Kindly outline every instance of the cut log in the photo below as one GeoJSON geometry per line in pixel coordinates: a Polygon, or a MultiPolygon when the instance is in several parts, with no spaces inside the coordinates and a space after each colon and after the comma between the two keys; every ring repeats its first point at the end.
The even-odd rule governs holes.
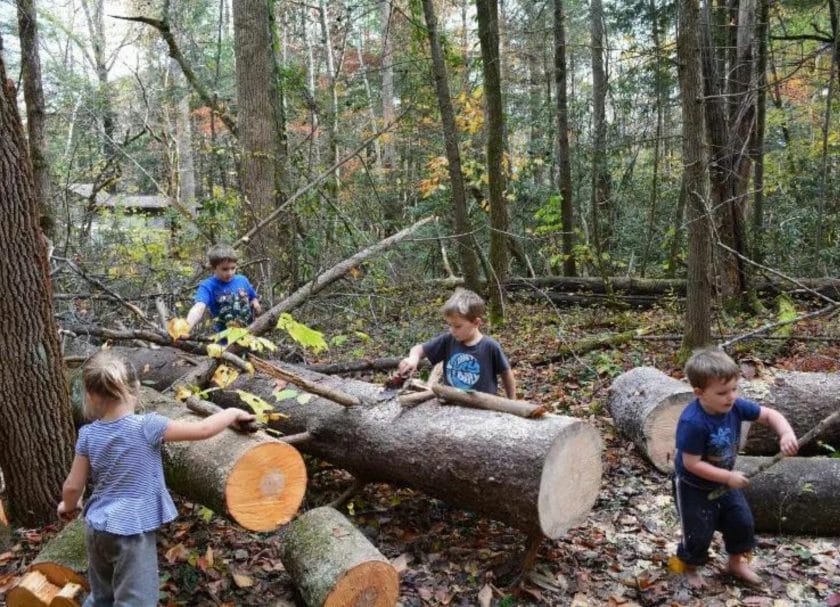
{"type": "Polygon", "coordinates": [[[686,383],[673,378],[652,367],[637,367],[617,377],[610,386],[608,394],[608,407],[618,430],[632,441],[638,450],[660,471],[667,472],[672,469],[675,449],[675,432],[678,419],[684,408],[694,397],[691,387],[686,383]]]}
{"type": "Polygon", "coordinates": [[[399,594],[399,581],[397,572],[387,559],[341,514],[331,507],[321,507],[309,511],[299,517],[284,529],[281,544],[281,561],[298,588],[306,605],[310,607],[395,607],[399,594]]]}
{"type": "MultiPolygon", "coordinates": [[[[418,488],[430,495],[530,532],[539,531],[553,540],[584,519],[598,495],[601,475],[601,441],[597,431],[589,424],[576,418],[549,415],[533,420],[490,411],[440,405],[435,399],[407,410],[394,398],[376,404],[381,388],[368,383],[320,375],[299,367],[273,362],[301,376],[355,396],[369,404],[347,408],[318,397],[302,405],[293,397],[278,403],[276,409],[290,417],[270,424],[287,435],[307,431],[312,438],[299,445],[302,451],[333,463],[365,481],[381,481],[418,488]]],[[[253,376],[242,375],[229,387],[242,389],[274,403],[275,381],[257,373],[253,376]]],[[[207,397],[221,406],[245,406],[234,391],[215,391],[207,397]]]]}
{"type": "Polygon", "coordinates": [[[86,590],[77,584],[69,583],[63,587],[50,604],[50,607],[80,607],[84,601],[86,594],[86,590]]]}
{"type": "MultiPolygon", "coordinates": [[[[164,466],[167,484],[176,492],[217,512],[226,514],[243,527],[255,531],[270,531],[288,522],[298,510],[304,495],[307,481],[305,465],[299,453],[294,447],[260,433],[247,434],[225,431],[209,439],[195,442],[164,443],[164,466]]],[[[140,400],[143,410],[156,412],[172,419],[185,420],[198,419],[179,402],[154,390],[143,388],[140,400]]]]}
{"type": "Polygon", "coordinates": [[[85,544],[85,526],[82,518],[78,517],[69,523],[47,543],[29,567],[29,571],[35,571],[45,576],[48,581],[60,589],[68,583],[78,584],[87,590],[89,587],[87,578],[88,562],[85,544]]]}
{"type": "MultiPolygon", "coordinates": [[[[784,415],[793,428],[797,436],[801,436],[817,425],[821,420],[840,408],[840,374],[786,371],[773,369],[751,380],[741,380],[738,388],[744,397],[755,401],[764,406],[772,407],[784,415]]],[[[774,455],[779,449],[778,438],[772,430],[757,424],[752,424],[746,435],[746,441],[743,447],[744,451],[751,455],[774,455]]],[[[816,439],[830,444],[840,449],[840,424],[834,424],[816,439]]],[[[818,453],[819,449],[817,443],[802,449],[801,454],[818,453]]]]}
{"type": "MultiPolygon", "coordinates": [[[[756,531],[777,534],[800,534],[824,536],[840,536],[840,459],[823,457],[788,457],[753,478],[744,490],[755,519],[756,531]]],[[[739,456],[736,461],[736,468],[748,475],[771,458],[739,456]]]]}
{"type": "Polygon", "coordinates": [[[61,590],[61,588],[49,582],[41,572],[33,571],[25,574],[16,585],[11,588],[6,592],[5,599],[7,607],[48,607],[61,590]]]}

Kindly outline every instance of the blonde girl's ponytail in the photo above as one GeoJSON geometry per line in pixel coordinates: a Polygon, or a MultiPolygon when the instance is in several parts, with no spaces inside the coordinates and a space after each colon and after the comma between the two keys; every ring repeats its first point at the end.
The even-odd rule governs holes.
{"type": "MultiPolygon", "coordinates": [[[[137,398],[139,394],[139,380],[134,366],[119,355],[109,351],[100,351],[87,360],[83,367],[82,375],[85,391],[113,401],[124,401],[137,398]]],[[[89,419],[99,419],[105,411],[95,411],[86,397],[84,409],[85,417],[89,419]]]]}

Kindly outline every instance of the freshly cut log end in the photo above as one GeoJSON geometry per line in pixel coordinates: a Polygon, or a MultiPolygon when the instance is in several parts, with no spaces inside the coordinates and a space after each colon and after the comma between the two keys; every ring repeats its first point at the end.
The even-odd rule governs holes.
{"type": "Polygon", "coordinates": [[[309,511],[299,517],[283,530],[281,549],[281,561],[298,588],[306,605],[310,607],[394,607],[399,597],[399,585],[398,574],[392,565],[364,535],[354,527],[348,519],[331,507],[320,507],[309,511]]]}
{"type": "Polygon", "coordinates": [[[398,576],[394,568],[388,563],[375,561],[360,564],[348,571],[337,583],[335,587],[324,602],[324,607],[391,607],[395,605],[399,595],[399,583],[398,576]]]}
{"type": "MultiPolygon", "coordinates": [[[[753,513],[756,530],[769,533],[799,534],[831,537],[840,535],[840,459],[823,457],[787,457],[753,477],[744,492],[753,513]]],[[[738,456],[735,467],[748,475],[772,459],[767,457],[738,456]]]]}
{"type": "Polygon", "coordinates": [[[62,587],[69,583],[80,585],[83,589],[88,590],[89,586],[87,578],[88,562],[84,539],[85,527],[83,519],[79,517],[68,524],[46,544],[30,566],[30,571],[36,571],[44,575],[54,585],[62,587]]]}
{"type": "Polygon", "coordinates": [[[261,444],[245,453],[234,465],[228,478],[225,493],[229,513],[234,520],[245,528],[256,531],[270,531],[289,522],[301,505],[306,490],[307,476],[305,464],[297,449],[280,441],[261,444]]]}
{"type": "Polygon", "coordinates": [[[558,538],[570,528],[581,523],[596,501],[600,488],[602,472],[601,454],[602,442],[598,433],[593,427],[581,422],[573,422],[556,437],[545,459],[540,481],[537,507],[540,529],[545,536],[552,539],[558,538]]]}
{"type": "Polygon", "coordinates": [[[50,604],[50,607],[79,607],[84,601],[86,593],[84,588],[78,584],[68,583],[63,587],[50,604]]]}
{"type": "Polygon", "coordinates": [[[49,582],[45,575],[37,571],[30,571],[24,575],[16,585],[7,591],[5,599],[7,607],[45,607],[51,605],[52,601],[60,592],[61,588],[49,582]]]}
{"type": "Polygon", "coordinates": [[[637,367],[626,372],[615,379],[609,389],[608,407],[618,430],[632,441],[642,454],[661,472],[672,471],[675,451],[675,431],[679,417],[684,409],[694,398],[692,388],[686,383],[673,378],[653,367],[637,367]]]}

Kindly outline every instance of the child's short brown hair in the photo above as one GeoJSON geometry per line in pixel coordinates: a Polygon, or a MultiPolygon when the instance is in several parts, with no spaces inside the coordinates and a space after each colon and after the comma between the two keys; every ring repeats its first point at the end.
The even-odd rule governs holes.
{"type": "Polygon", "coordinates": [[[226,244],[217,244],[210,247],[207,251],[207,257],[208,263],[211,268],[214,268],[221,263],[227,261],[238,262],[238,254],[232,247],[226,244]]]}
{"type": "Polygon", "coordinates": [[[687,362],[684,371],[692,387],[704,390],[711,380],[718,380],[729,381],[740,376],[740,369],[736,362],[722,350],[713,348],[696,351],[687,362]]]}
{"type": "Polygon", "coordinates": [[[485,301],[478,295],[470,290],[458,287],[454,293],[443,306],[441,310],[444,316],[458,315],[470,321],[474,321],[479,318],[483,318],[485,314],[485,301]]]}

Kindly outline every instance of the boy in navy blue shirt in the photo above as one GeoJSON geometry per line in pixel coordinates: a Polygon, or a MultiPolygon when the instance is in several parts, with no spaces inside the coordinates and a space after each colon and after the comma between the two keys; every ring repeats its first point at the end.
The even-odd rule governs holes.
{"type": "Polygon", "coordinates": [[[426,342],[412,347],[408,356],[400,361],[398,371],[403,376],[413,373],[422,357],[426,356],[433,365],[444,360],[444,379],[446,384],[459,389],[483,392],[496,395],[498,388],[497,378],[501,378],[506,396],[511,399],[517,398],[515,380],[507,358],[496,341],[480,332],[480,328],[485,311],[485,305],[482,298],[470,290],[459,288],[443,306],[442,311],[449,330],[426,342]]]}
{"type": "Polygon", "coordinates": [[[219,244],[211,247],[207,253],[209,264],[214,274],[200,283],[195,294],[195,301],[186,318],[190,331],[202,318],[207,309],[214,321],[216,333],[232,326],[246,327],[262,312],[257,294],[246,277],[236,273],[237,265],[237,255],[234,249],[227,245],[219,244]]]}
{"type": "Polygon", "coordinates": [[[740,373],[738,365],[722,350],[711,349],[696,352],[686,364],[685,373],[697,398],[689,404],[680,416],[676,432],[674,495],[682,529],[682,539],[677,549],[678,568],[687,572],[695,585],[703,585],[695,567],[704,565],[708,559],[708,549],[715,531],[721,530],[729,558],[728,571],[737,577],[754,585],[762,580],[749,566],[751,552],[755,545],[753,516],[741,489],[750,483],[745,475],[733,469],[740,441],[741,422],[756,422],[769,427],[779,436],[780,450],[786,455],[794,455],[798,450],[797,438],[790,425],[780,412],[737,396],[737,384],[740,373]],[[731,489],[716,499],[709,500],[709,492],[723,487],[731,489]]]}

